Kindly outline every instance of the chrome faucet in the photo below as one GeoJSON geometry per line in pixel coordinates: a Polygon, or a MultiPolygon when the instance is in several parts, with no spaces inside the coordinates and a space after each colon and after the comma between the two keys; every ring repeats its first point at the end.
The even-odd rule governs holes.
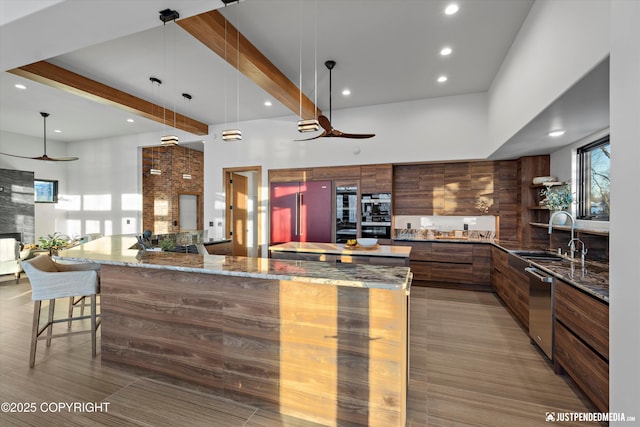
{"type": "Polygon", "coordinates": [[[583,270],[584,268],[584,263],[587,252],[587,249],[583,241],[579,238],[572,238],[568,244],[572,253],[575,253],[576,249],[576,244],[580,243],[581,247],[581,258],[583,270]]]}
{"type": "MultiPolygon", "coordinates": [[[[571,258],[574,258],[575,254],[575,244],[573,243],[575,238],[575,220],[573,216],[569,212],[565,211],[556,211],[550,216],[549,223],[548,234],[552,234],[553,230],[553,221],[556,216],[560,214],[566,215],[571,221],[571,239],[569,244],[570,250],[571,258]]],[[[584,249],[584,243],[583,246],[584,249]]]]}

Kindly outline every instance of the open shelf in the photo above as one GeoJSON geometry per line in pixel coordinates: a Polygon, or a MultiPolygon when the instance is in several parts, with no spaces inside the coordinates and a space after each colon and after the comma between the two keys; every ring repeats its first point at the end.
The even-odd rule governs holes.
{"type": "MultiPolygon", "coordinates": [[[[578,233],[595,235],[604,236],[609,236],[609,230],[592,230],[581,228],[575,228],[575,232],[578,233]]],[[[542,223],[532,222],[528,224],[533,227],[540,228],[548,228],[550,224],[546,223],[542,223]]],[[[572,227],[565,225],[554,225],[552,229],[557,230],[570,231],[572,227]]]]}

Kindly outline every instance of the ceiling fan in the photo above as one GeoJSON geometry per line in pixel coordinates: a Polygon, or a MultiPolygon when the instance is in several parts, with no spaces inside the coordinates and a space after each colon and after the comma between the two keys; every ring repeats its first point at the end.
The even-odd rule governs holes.
{"type": "Polygon", "coordinates": [[[336,137],[356,139],[364,139],[373,137],[376,134],[363,134],[345,133],[333,128],[331,123],[332,105],[332,70],[335,66],[336,62],[332,60],[327,60],[325,64],[329,71],[329,99],[330,103],[329,108],[329,118],[323,115],[318,116],[318,122],[324,130],[321,134],[311,138],[296,140],[297,141],[307,141],[325,137],[336,137]]]}
{"type": "Polygon", "coordinates": [[[1,154],[13,157],[29,159],[37,160],[50,161],[74,161],[80,159],[77,157],[60,157],[56,158],[47,156],[46,145],[46,119],[49,115],[49,113],[41,112],[41,116],[43,117],[44,123],[44,153],[42,156],[34,157],[22,156],[5,153],[0,153],[1,154]]]}

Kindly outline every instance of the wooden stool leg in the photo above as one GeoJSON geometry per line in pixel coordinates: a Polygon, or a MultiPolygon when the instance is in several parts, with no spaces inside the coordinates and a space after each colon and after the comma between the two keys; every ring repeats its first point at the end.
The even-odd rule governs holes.
{"type": "Polygon", "coordinates": [[[32,333],[30,351],[30,359],[29,364],[30,368],[33,368],[35,363],[36,350],[38,334],[39,325],[41,308],[41,300],[34,301],[34,308],[32,328],[32,333]]]}
{"type": "Polygon", "coordinates": [[[55,305],[55,299],[50,299],[49,302],[48,321],[47,326],[48,330],[47,331],[47,335],[46,346],[50,348],[52,331],[55,305]]]}
{"type": "Polygon", "coordinates": [[[96,296],[94,293],[91,297],[90,307],[91,311],[91,337],[92,353],[92,357],[96,358],[96,327],[97,329],[96,322],[96,296]]]}
{"type": "Polygon", "coordinates": [[[15,278],[16,282],[14,283],[18,284],[19,282],[21,273],[20,272],[16,272],[15,274],[15,278]]]}
{"type": "Polygon", "coordinates": [[[73,296],[69,298],[69,302],[68,317],[69,319],[67,327],[70,329],[72,325],[72,320],[74,308],[74,302],[75,296],[74,298],[73,296]]]}

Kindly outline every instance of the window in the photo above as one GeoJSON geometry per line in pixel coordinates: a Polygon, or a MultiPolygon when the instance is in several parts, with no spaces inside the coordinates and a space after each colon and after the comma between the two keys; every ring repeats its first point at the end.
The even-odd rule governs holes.
{"type": "Polygon", "coordinates": [[[589,220],[603,220],[608,221],[610,212],[610,157],[611,153],[609,135],[578,149],[578,164],[579,168],[578,195],[578,218],[589,220]]]}
{"type": "Polygon", "coordinates": [[[58,197],[58,181],[53,180],[34,179],[34,187],[35,203],[57,203],[58,197]]]}

